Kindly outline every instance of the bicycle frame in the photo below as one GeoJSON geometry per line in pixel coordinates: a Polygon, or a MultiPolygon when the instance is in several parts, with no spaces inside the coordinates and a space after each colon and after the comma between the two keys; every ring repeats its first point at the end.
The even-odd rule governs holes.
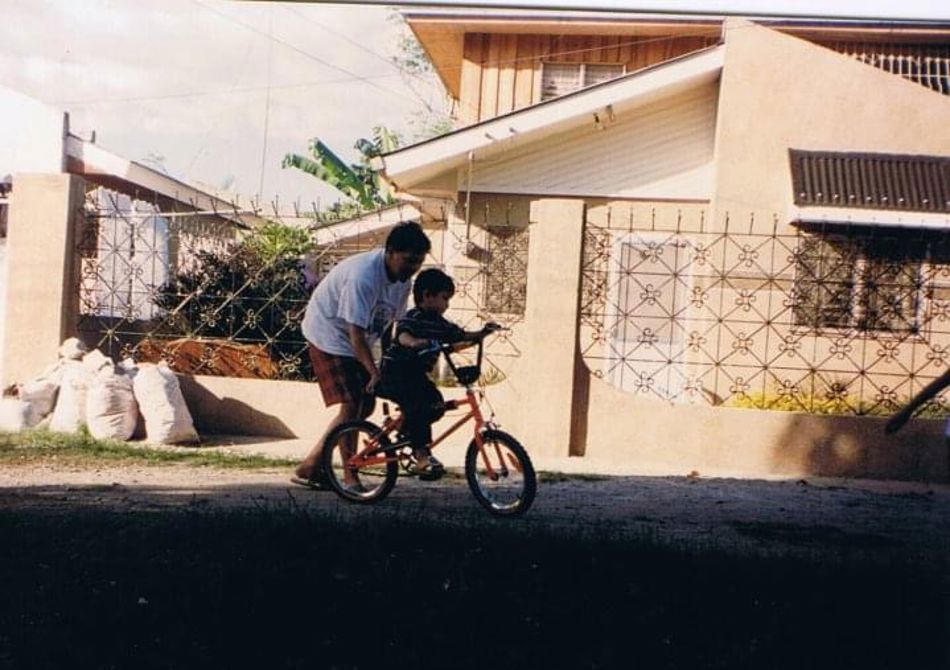
{"type": "MultiPolygon", "coordinates": [[[[468,388],[465,397],[445,401],[446,410],[451,410],[467,405],[469,409],[466,414],[458,419],[448,428],[434,439],[429,448],[434,449],[468,422],[474,420],[474,438],[482,454],[482,458],[489,476],[493,478],[497,476],[484,450],[482,435],[483,429],[487,424],[481,411],[480,404],[475,391],[468,388]]],[[[381,428],[379,435],[370,440],[351,457],[347,460],[347,464],[356,469],[398,460],[399,456],[392,452],[405,445],[397,443],[387,446],[381,446],[379,437],[388,437],[402,426],[402,416],[399,412],[396,416],[387,416],[381,428]]],[[[499,460],[501,455],[499,449],[499,460]]]]}

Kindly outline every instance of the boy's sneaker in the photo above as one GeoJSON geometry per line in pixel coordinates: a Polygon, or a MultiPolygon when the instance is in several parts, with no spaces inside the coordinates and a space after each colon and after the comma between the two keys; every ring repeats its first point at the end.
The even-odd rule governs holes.
{"type": "Polygon", "coordinates": [[[432,456],[430,456],[426,465],[421,467],[417,464],[414,469],[415,474],[423,481],[434,481],[440,479],[445,473],[445,469],[442,463],[432,456]]]}

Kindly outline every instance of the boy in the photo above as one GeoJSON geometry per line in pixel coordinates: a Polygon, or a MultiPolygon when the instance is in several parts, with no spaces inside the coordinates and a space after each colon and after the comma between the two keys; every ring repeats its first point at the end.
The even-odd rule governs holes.
{"type": "Polygon", "coordinates": [[[389,398],[400,405],[403,416],[402,431],[411,443],[416,461],[415,472],[421,479],[429,481],[439,479],[444,473],[444,466],[430,454],[429,445],[432,439],[431,425],[445,413],[443,396],[428,376],[440,354],[435,352],[420,355],[419,351],[431,345],[433,341],[455,345],[456,350],[477,342],[498,327],[494,324],[487,324],[481,331],[467,332],[443,317],[455,290],[454,281],[439,269],[426,269],[418,274],[413,287],[413,298],[416,306],[397,322],[394,340],[383,357],[381,379],[378,395],[389,398]]]}

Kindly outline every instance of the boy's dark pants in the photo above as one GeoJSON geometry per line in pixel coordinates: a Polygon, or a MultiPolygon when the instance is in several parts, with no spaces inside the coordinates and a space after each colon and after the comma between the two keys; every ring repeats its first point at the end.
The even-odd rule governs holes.
{"type": "Polygon", "coordinates": [[[397,378],[389,377],[384,373],[378,394],[394,401],[400,406],[403,416],[402,432],[408,437],[414,449],[426,449],[432,441],[431,424],[438,420],[445,412],[443,396],[432,381],[424,375],[401,376],[397,378]]]}

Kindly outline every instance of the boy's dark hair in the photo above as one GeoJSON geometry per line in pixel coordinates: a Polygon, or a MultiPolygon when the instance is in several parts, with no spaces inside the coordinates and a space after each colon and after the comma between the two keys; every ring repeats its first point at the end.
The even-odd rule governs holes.
{"type": "Polygon", "coordinates": [[[436,294],[443,292],[448,292],[453,295],[455,291],[455,284],[451,277],[439,269],[433,268],[428,268],[420,272],[416,277],[413,286],[413,295],[416,306],[421,304],[425,293],[436,294]]]}
{"type": "Polygon", "coordinates": [[[396,225],[390,232],[386,239],[385,250],[389,252],[405,252],[425,254],[431,249],[431,242],[419,224],[415,222],[403,222],[396,225]]]}

